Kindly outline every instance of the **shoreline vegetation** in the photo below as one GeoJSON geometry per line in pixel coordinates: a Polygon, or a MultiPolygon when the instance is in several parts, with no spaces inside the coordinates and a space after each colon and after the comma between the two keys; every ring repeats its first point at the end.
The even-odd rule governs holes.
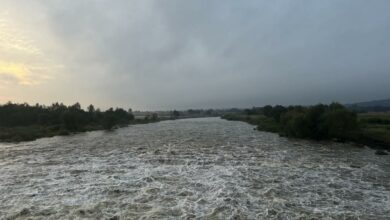
{"type": "Polygon", "coordinates": [[[359,112],[338,103],[327,105],[320,104],[313,106],[290,106],[286,107],[279,105],[274,106],[254,107],[250,109],[234,109],[215,110],[211,109],[205,110],[196,110],[192,109],[185,111],[168,111],[148,112],[132,111],[132,109],[112,108],[102,111],[90,104],[84,111],[79,103],[68,106],[61,103],[54,103],[50,106],[39,105],[19,104],[9,102],[0,106],[0,142],[13,142],[30,141],[45,137],[62,136],[82,132],[100,130],[111,130],[129,125],[151,123],[167,120],[204,117],[220,117],[227,120],[246,122],[257,126],[256,130],[277,133],[282,136],[304,139],[321,140],[330,140],[340,142],[353,142],[359,145],[365,145],[370,147],[390,150],[390,112],[359,112]]]}
{"type": "Polygon", "coordinates": [[[312,106],[292,106],[286,107],[279,105],[273,106],[255,107],[239,112],[225,114],[221,118],[234,121],[242,121],[257,126],[256,130],[277,133],[281,136],[304,139],[319,140],[330,140],[340,142],[352,142],[361,146],[368,146],[372,148],[390,150],[390,113],[358,113],[349,109],[338,103],[333,103],[329,105],[320,104],[312,106]]]}
{"type": "Polygon", "coordinates": [[[112,130],[117,128],[135,124],[141,124],[158,122],[164,120],[175,119],[180,116],[180,112],[176,111],[172,111],[170,116],[161,117],[156,113],[148,113],[141,116],[136,116],[131,109],[127,110],[120,108],[110,108],[105,111],[98,110],[92,105],[88,106],[86,112],[79,103],[69,106],[59,103],[54,103],[50,106],[46,106],[37,104],[33,106],[26,103],[22,104],[16,104],[9,102],[0,106],[0,142],[14,142],[31,141],[44,137],[63,136],[81,132],[100,130],[112,130]]]}
{"type": "Polygon", "coordinates": [[[153,123],[168,120],[205,117],[218,117],[222,115],[221,111],[216,111],[212,109],[190,109],[186,111],[179,111],[175,110],[171,111],[134,111],[131,109],[125,110],[121,108],[110,108],[106,111],[102,111],[91,104],[84,110],[79,103],[68,106],[58,102],[48,106],[38,104],[34,105],[30,105],[26,103],[20,104],[9,102],[3,105],[0,104],[0,142],[13,142],[32,141],[42,137],[64,136],[87,131],[106,130],[110,130],[131,125],[140,124],[153,123]]]}

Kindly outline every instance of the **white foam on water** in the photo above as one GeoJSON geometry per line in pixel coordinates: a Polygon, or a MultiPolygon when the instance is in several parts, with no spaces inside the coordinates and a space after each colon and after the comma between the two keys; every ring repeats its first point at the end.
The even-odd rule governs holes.
{"type": "Polygon", "coordinates": [[[153,124],[131,126],[111,132],[90,132],[67,137],[44,138],[33,142],[2,145],[0,149],[0,216],[4,219],[46,218],[53,219],[83,218],[102,219],[116,216],[125,219],[184,219],[188,218],[209,219],[344,219],[390,219],[390,157],[378,157],[371,149],[354,147],[346,144],[320,143],[282,138],[274,134],[254,131],[252,126],[239,122],[231,122],[213,118],[169,121],[153,124]]]}

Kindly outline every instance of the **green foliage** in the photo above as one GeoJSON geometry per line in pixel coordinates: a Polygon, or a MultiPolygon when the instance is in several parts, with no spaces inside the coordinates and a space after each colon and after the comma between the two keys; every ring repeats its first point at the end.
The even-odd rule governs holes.
{"type": "Polygon", "coordinates": [[[114,111],[112,108],[109,108],[103,115],[103,122],[102,124],[104,129],[110,130],[111,129],[116,125],[120,125],[127,124],[132,120],[134,120],[134,116],[128,112],[120,108],[116,108],[114,111]]]}
{"type": "Polygon", "coordinates": [[[300,138],[305,138],[310,136],[310,126],[306,116],[306,112],[301,109],[292,109],[287,112],[281,117],[282,133],[288,136],[290,136],[300,138]]]}
{"type": "Polygon", "coordinates": [[[63,123],[66,129],[71,130],[76,130],[80,127],[81,123],[79,120],[80,116],[77,112],[67,111],[66,113],[65,111],[62,117],[63,123]]]}
{"type": "Polygon", "coordinates": [[[386,118],[378,117],[367,117],[369,118],[365,118],[361,119],[361,121],[362,123],[371,124],[389,125],[390,125],[390,119],[386,118]]]}
{"type": "Polygon", "coordinates": [[[274,132],[278,132],[282,135],[292,137],[312,139],[318,140],[336,138],[341,140],[350,139],[350,138],[358,128],[356,113],[348,110],[342,105],[338,103],[333,103],[329,105],[320,104],[308,107],[300,106],[293,106],[285,107],[278,105],[273,107],[269,105],[261,108],[254,107],[251,109],[247,109],[242,113],[224,115],[223,118],[230,120],[238,120],[247,122],[258,126],[258,130],[274,132]]]}
{"type": "Polygon", "coordinates": [[[245,109],[244,111],[246,115],[257,115],[261,113],[261,108],[253,107],[251,108],[253,109],[245,109]]]}
{"type": "Polygon", "coordinates": [[[377,146],[390,147],[390,113],[366,113],[364,114],[359,114],[359,127],[361,128],[360,137],[359,135],[360,141],[368,145],[373,145],[377,146]]]}
{"type": "Polygon", "coordinates": [[[287,112],[283,113],[281,121],[282,133],[288,136],[302,138],[308,138],[317,140],[335,138],[342,139],[346,139],[351,133],[357,129],[357,117],[355,113],[348,110],[338,103],[333,103],[329,106],[321,104],[304,108],[300,106],[296,107],[290,107],[287,112]]]}
{"type": "Polygon", "coordinates": [[[356,113],[351,112],[345,109],[330,109],[325,113],[324,117],[325,117],[324,125],[327,130],[327,133],[328,137],[333,137],[341,139],[346,139],[350,136],[351,132],[351,131],[355,131],[358,127],[357,121],[357,117],[356,113]]]}
{"type": "Polygon", "coordinates": [[[274,107],[268,105],[262,108],[262,111],[265,116],[274,118],[277,122],[279,122],[282,114],[286,112],[287,110],[286,108],[280,105],[278,105],[274,107]]]}
{"type": "MultiPolygon", "coordinates": [[[[62,133],[67,133],[66,131],[81,131],[85,130],[85,128],[98,127],[103,127],[109,129],[116,125],[128,124],[130,121],[134,120],[134,116],[131,111],[129,112],[120,108],[110,109],[105,112],[100,112],[99,108],[95,110],[93,105],[88,106],[87,111],[84,111],[79,103],[70,106],[66,106],[58,103],[54,103],[50,106],[45,106],[37,104],[33,106],[26,104],[14,104],[10,102],[4,105],[0,105],[0,127],[8,128],[21,127],[57,127],[65,129],[62,133]]],[[[31,131],[30,133],[32,134],[31,129],[19,129],[14,131],[20,131],[26,139],[30,139],[29,136],[25,130],[31,131]]],[[[31,137],[40,136],[44,131],[37,133],[37,135],[31,135],[31,137]]]]}
{"type": "Polygon", "coordinates": [[[113,114],[105,114],[103,118],[103,123],[102,121],[103,128],[107,130],[111,130],[114,127],[115,123],[115,118],[113,114]]]}
{"type": "Polygon", "coordinates": [[[284,136],[308,139],[322,140],[327,139],[336,139],[342,141],[352,141],[357,143],[374,147],[386,148],[390,149],[390,113],[366,113],[357,115],[356,112],[351,111],[338,103],[333,103],[329,105],[323,105],[321,104],[307,107],[301,106],[277,107],[267,106],[260,108],[255,108],[229,113],[222,116],[225,120],[244,121],[257,126],[257,130],[272,132],[276,132],[284,136]]]}

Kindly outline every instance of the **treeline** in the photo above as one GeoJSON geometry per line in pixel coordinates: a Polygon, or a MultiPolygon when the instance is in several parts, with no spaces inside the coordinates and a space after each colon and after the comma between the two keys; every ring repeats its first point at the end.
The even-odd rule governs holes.
{"type": "Polygon", "coordinates": [[[239,113],[243,111],[237,108],[231,108],[229,109],[190,109],[186,111],[184,111],[181,113],[185,116],[196,117],[198,116],[203,117],[219,117],[227,114],[234,113],[239,113]]]}
{"type": "MultiPolygon", "coordinates": [[[[333,103],[329,105],[318,104],[318,105],[306,107],[302,106],[292,106],[286,107],[278,105],[276,106],[267,106],[243,110],[246,116],[244,120],[258,125],[258,129],[261,130],[276,132],[284,136],[320,140],[337,138],[335,139],[348,140],[352,139],[358,129],[357,114],[347,109],[342,105],[338,103],[333,103]],[[257,116],[264,116],[262,117],[255,117],[257,116]]],[[[230,115],[223,118],[235,120],[234,116],[230,115]]]]}
{"type": "Polygon", "coordinates": [[[278,122],[280,123],[282,134],[289,136],[301,138],[309,138],[318,140],[325,139],[335,138],[343,140],[351,139],[358,128],[357,117],[356,113],[350,111],[340,104],[336,103],[333,103],[329,105],[322,105],[322,104],[310,107],[303,107],[299,106],[290,108],[280,114],[278,122]]]}
{"type": "Polygon", "coordinates": [[[80,131],[84,130],[88,127],[98,127],[106,129],[110,129],[116,125],[122,125],[130,123],[134,118],[130,108],[129,112],[120,108],[115,109],[111,108],[103,112],[96,108],[92,105],[88,106],[87,111],[82,109],[79,103],[73,105],[67,106],[61,103],[55,103],[50,106],[46,106],[37,104],[32,106],[28,104],[15,104],[10,102],[4,105],[0,105],[0,127],[14,127],[39,126],[56,126],[60,129],[65,129],[69,131],[80,131]]]}

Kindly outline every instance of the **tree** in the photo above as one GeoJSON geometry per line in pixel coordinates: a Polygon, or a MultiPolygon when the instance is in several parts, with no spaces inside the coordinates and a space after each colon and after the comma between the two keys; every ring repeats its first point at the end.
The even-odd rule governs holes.
{"type": "Polygon", "coordinates": [[[174,118],[176,118],[180,117],[180,112],[176,110],[174,110],[172,114],[174,118]]]}
{"type": "Polygon", "coordinates": [[[28,126],[36,125],[43,126],[50,126],[50,129],[55,128],[64,128],[70,131],[81,131],[89,128],[93,128],[99,125],[107,129],[109,129],[118,124],[128,124],[130,120],[134,120],[134,115],[120,108],[115,109],[111,108],[104,112],[102,112],[94,107],[92,104],[87,107],[87,111],[83,110],[78,102],[73,105],[67,106],[61,103],[56,102],[49,106],[40,105],[38,104],[31,106],[26,103],[16,104],[9,102],[8,103],[0,106],[0,126],[5,127],[28,126]]]}
{"type": "Polygon", "coordinates": [[[81,105],[77,102],[70,107],[70,108],[74,110],[81,110],[81,105]]]}
{"type": "Polygon", "coordinates": [[[78,120],[78,116],[75,112],[69,111],[68,111],[64,113],[63,112],[62,119],[66,129],[71,130],[77,130],[79,128],[79,124],[80,120],[78,120]]]}
{"type": "Polygon", "coordinates": [[[349,111],[342,105],[338,103],[333,103],[329,105],[325,105],[319,104],[314,106],[308,107],[297,106],[293,107],[289,107],[286,113],[282,114],[280,122],[282,129],[282,133],[288,136],[303,138],[308,138],[317,140],[335,138],[342,139],[346,139],[358,128],[356,113],[349,111]]]}
{"type": "Polygon", "coordinates": [[[352,112],[349,111],[344,108],[338,108],[330,110],[325,114],[324,126],[325,124],[327,131],[329,137],[342,139],[346,139],[350,133],[356,130],[358,126],[357,121],[357,117],[356,113],[352,112]]]}
{"type": "Polygon", "coordinates": [[[264,115],[268,117],[272,117],[272,115],[273,107],[269,105],[267,105],[263,107],[262,110],[264,115]]]}
{"type": "Polygon", "coordinates": [[[110,130],[114,127],[115,123],[115,118],[113,114],[105,114],[103,120],[103,124],[102,124],[104,129],[109,130],[110,130]]]}
{"type": "Polygon", "coordinates": [[[282,115],[280,121],[282,129],[282,133],[287,136],[302,138],[306,138],[310,136],[310,132],[309,125],[308,120],[307,122],[306,112],[301,109],[291,109],[291,110],[282,115]]]}
{"type": "Polygon", "coordinates": [[[93,105],[92,104],[88,106],[88,112],[90,113],[94,113],[95,111],[95,109],[93,105]]]}

